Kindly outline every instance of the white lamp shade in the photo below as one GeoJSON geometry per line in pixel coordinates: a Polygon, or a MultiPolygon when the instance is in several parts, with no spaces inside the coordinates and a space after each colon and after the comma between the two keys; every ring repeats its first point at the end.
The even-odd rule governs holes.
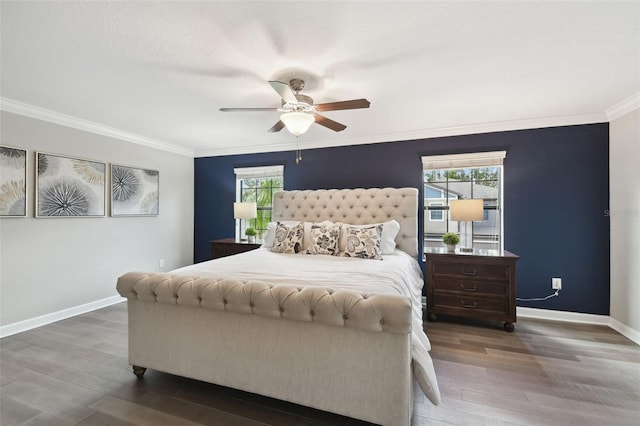
{"type": "Polygon", "coordinates": [[[296,136],[299,136],[307,131],[312,123],[315,121],[315,117],[311,114],[306,113],[302,112],[289,112],[281,115],[280,119],[284,123],[286,127],[290,132],[296,136]]]}
{"type": "Polygon", "coordinates": [[[449,202],[450,206],[450,212],[451,220],[458,221],[480,221],[484,219],[483,204],[483,199],[466,199],[464,200],[452,200],[449,202]]]}
{"type": "Polygon", "coordinates": [[[234,219],[252,219],[257,217],[257,203],[253,202],[234,202],[234,219]]]}

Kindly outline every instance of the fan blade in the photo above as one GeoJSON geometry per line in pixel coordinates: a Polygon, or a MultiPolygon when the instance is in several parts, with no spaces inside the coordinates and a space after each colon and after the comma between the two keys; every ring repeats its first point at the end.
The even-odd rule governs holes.
{"type": "Polygon", "coordinates": [[[370,102],[366,99],[359,99],[344,101],[332,102],[319,104],[315,105],[316,109],[319,111],[345,110],[350,109],[368,108],[370,106],[370,102]]]}
{"type": "Polygon", "coordinates": [[[268,130],[268,132],[278,132],[282,130],[285,126],[285,125],[282,121],[278,121],[273,127],[268,130]]]}
{"type": "Polygon", "coordinates": [[[218,110],[225,112],[243,112],[262,111],[277,111],[277,108],[221,108],[218,110]]]}
{"type": "Polygon", "coordinates": [[[330,119],[321,115],[317,114],[315,114],[315,121],[316,123],[328,128],[337,132],[344,130],[347,126],[330,119]]]}
{"type": "Polygon", "coordinates": [[[269,81],[269,83],[272,87],[280,96],[285,102],[294,103],[299,103],[294,93],[288,84],[277,81],[269,81]]]}

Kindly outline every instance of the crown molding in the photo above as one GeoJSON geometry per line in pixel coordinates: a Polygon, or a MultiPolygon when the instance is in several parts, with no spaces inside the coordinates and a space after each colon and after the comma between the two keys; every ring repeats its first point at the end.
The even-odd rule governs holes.
{"type": "Polygon", "coordinates": [[[640,92],[638,92],[633,95],[623,100],[612,106],[605,111],[607,117],[609,121],[613,121],[625,115],[630,112],[640,108],[640,92]]]}
{"type": "MultiPolygon", "coordinates": [[[[390,142],[476,134],[553,127],[599,123],[609,121],[604,112],[594,113],[504,121],[456,126],[383,134],[372,137],[370,136],[327,140],[323,139],[305,140],[304,135],[300,137],[302,150],[308,149],[390,142]]],[[[297,145],[292,135],[292,142],[284,144],[257,145],[229,148],[202,150],[195,150],[195,157],[217,156],[269,152],[297,150],[297,145]]]]}
{"type": "Polygon", "coordinates": [[[8,98],[0,97],[0,110],[41,120],[64,126],[81,130],[96,134],[121,140],[189,157],[194,157],[194,151],[177,145],[145,137],[93,122],[76,117],[56,112],[17,101],[8,98]]]}
{"type": "MultiPolygon", "coordinates": [[[[401,141],[509,131],[588,124],[610,121],[640,106],[640,92],[611,107],[604,112],[493,122],[408,131],[347,138],[328,139],[320,138],[305,140],[304,134],[301,138],[301,149],[309,149],[401,141]]],[[[237,147],[194,150],[166,142],[134,134],[86,120],[67,115],[6,98],[0,96],[0,110],[21,115],[137,144],[190,157],[202,157],[288,151],[296,150],[298,146],[294,137],[289,143],[260,144],[237,147]]]]}

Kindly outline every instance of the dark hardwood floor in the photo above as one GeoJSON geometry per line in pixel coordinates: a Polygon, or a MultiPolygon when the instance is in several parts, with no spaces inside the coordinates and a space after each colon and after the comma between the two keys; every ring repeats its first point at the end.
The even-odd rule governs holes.
{"type": "MultiPolygon", "coordinates": [[[[432,406],[418,390],[415,399],[413,425],[637,425],[640,418],[640,347],[607,327],[522,319],[517,322],[515,333],[506,333],[498,322],[464,322],[451,318],[426,325],[443,400],[440,406],[432,406]]],[[[2,339],[0,345],[0,421],[2,425],[267,425],[362,425],[366,423],[247,393],[150,370],[141,381],[136,379],[127,361],[126,303],[123,303],[2,339]]]]}

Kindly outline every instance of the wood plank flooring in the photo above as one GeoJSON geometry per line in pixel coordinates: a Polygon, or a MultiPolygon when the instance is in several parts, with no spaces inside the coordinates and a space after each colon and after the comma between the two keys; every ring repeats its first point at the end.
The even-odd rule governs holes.
{"type": "MultiPolygon", "coordinates": [[[[434,407],[417,389],[412,425],[638,425],[640,421],[640,347],[607,327],[522,319],[517,322],[515,333],[505,333],[498,322],[471,322],[449,318],[425,325],[432,347],[432,355],[442,394],[442,404],[434,407]]],[[[367,423],[243,392],[150,370],[142,380],[135,379],[127,360],[127,329],[126,304],[122,303],[0,340],[0,425],[203,425],[246,426],[269,425],[280,426],[363,425],[367,423]]]]}

